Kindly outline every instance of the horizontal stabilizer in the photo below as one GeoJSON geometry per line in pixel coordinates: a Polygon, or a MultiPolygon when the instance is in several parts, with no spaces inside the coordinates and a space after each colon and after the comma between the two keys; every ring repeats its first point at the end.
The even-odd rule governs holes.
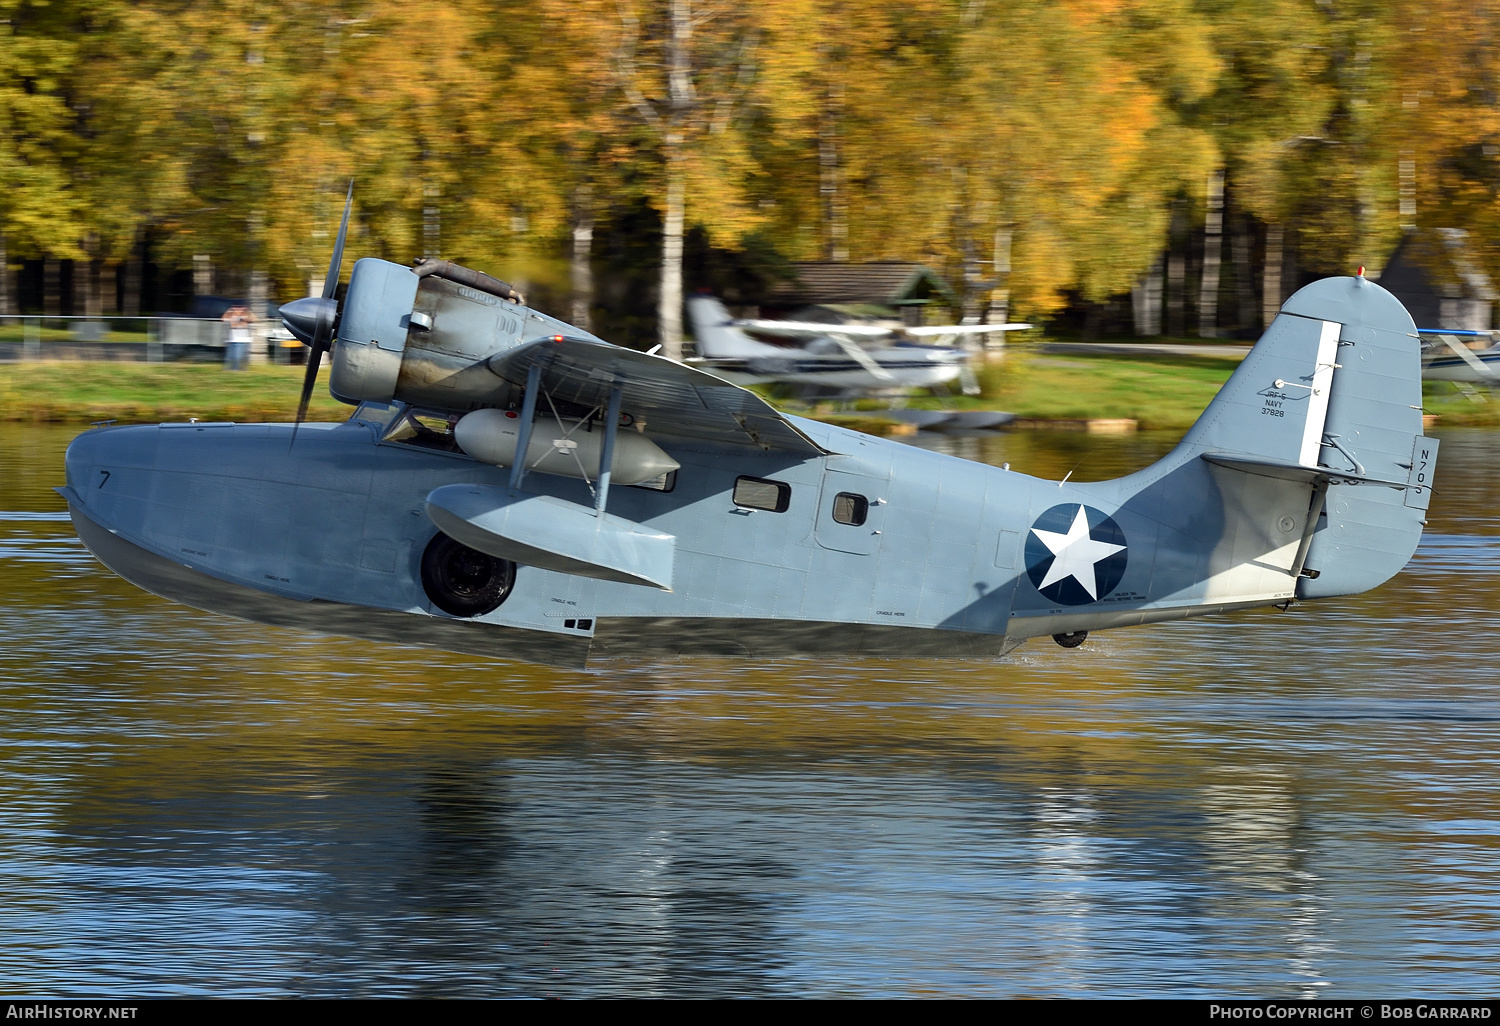
{"type": "Polygon", "coordinates": [[[493,486],[447,485],[432,491],[427,498],[427,514],[443,533],[472,548],[513,562],[566,574],[671,590],[675,536],[562,499],[493,486]]]}
{"type": "Polygon", "coordinates": [[[1201,458],[1209,463],[1259,476],[1284,480],[1301,481],[1311,484],[1330,483],[1372,484],[1401,489],[1408,488],[1408,482],[1383,479],[1351,472],[1342,471],[1320,466],[1310,467],[1287,461],[1213,453],[1204,453],[1201,458]]]}

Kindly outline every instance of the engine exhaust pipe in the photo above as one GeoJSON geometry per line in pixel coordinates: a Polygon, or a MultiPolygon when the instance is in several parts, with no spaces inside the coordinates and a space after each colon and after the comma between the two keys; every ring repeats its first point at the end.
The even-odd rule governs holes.
{"type": "Polygon", "coordinates": [[[504,299],[524,305],[524,296],[510,285],[485,273],[458,265],[450,261],[427,258],[420,258],[413,262],[413,271],[419,278],[431,275],[504,299]]]}

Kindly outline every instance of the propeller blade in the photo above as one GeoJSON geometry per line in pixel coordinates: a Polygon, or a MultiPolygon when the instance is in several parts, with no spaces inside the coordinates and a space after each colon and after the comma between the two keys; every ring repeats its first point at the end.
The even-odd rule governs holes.
{"type": "Polygon", "coordinates": [[[342,261],[350,213],[352,205],[353,180],[351,178],[340,228],[336,240],[328,272],[325,278],[322,298],[331,299],[335,297],[342,261]]]}
{"type": "Polygon", "coordinates": [[[313,321],[311,340],[306,340],[310,349],[290,445],[294,445],[298,429],[305,419],[320,366],[323,353],[330,349],[339,318],[339,311],[335,301],[352,203],[353,179],[351,179],[340,226],[318,307],[311,308],[312,300],[300,300],[288,307],[305,304],[310,307],[305,316],[299,307],[292,316],[284,319],[290,328],[293,321],[300,327],[309,319],[313,321]]]}
{"type": "Polygon", "coordinates": [[[296,429],[305,419],[321,362],[322,353],[327,347],[327,343],[321,341],[312,346],[307,358],[306,370],[297,413],[294,425],[293,442],[295,439],[296,429]]]}

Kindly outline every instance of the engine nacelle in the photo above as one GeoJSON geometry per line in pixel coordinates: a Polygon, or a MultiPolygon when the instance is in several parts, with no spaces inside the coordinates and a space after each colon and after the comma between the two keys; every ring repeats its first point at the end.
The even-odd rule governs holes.
{"type": "Polygon", "coordinates": [[[389,401],[395,398],[419,282],[418,276],[407,268],[386,261],[368,258],[355,262],[332,355],[330,390],[343,401],[389,401]]]}
{"type": "Polygon", "coordinates": [[[591,339],[592,335],[501,296],[518,296],[511,288],[484,275],[441,262],[424,262],[422,274],[388,261],[365,257],[354,265],[332,354],[331,392],[345,402],[398,400],[426,408],[460,412],[488,406],[506,406],[518,400],[520,389],[491,371],[485,363],[488,358],[525,342],[559,333],[591,339]],[[444,277],[444,272],[482,285],[493,281],[490,291],[444,277]]]}
{"type": "MultiPolygon", "coordinates": [[[[568,477],[596,479],[599,473],[604,431],[596,425],[593,431],[578,422],[537,416],[526,451],[525,469],[568,477]]],[[[513,465],[519,440],[521,420],[515,412],[489,408],[468,412],[454,427],[454,438],[465,453],[483,462],[504,467],[513,465]]],[[[642,484],[679,469],[680,465],[643,434],[627,430],[617,431],[611,466],[612,481],[625,485],[642,484]]]]}

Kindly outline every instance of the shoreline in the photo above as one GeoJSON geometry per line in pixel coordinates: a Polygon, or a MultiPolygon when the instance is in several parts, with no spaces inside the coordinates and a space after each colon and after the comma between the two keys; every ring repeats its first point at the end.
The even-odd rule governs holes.
{"type": "MultiPolygon", "coordinates": [[[[911,410],[1006,411],[1015,417],[1000,430],[1124,433],[1155,430],[1187,430],[1237,366],[1235,360],[1180,357],[1103,355],[1065,356],[1031,350],[1009,352],[1005,359],[976,368],[982,389],[980,396],[912,397],[902,405],[911,410]]],[[[232,373],[215,364],[39,361],[0,364],[0,421],[15,423],[150,423],[191,418],[249,423],[291,421],[295,416],[304,368],[262,364],[232,373]]],[[[884,414],[892,407],[887,400],[805,403],[770,400],[786,412],[886,437],[915,434],[916,425],[884,414]]],[[[1462,392],[1445,382],[1428,382],[1424,389],[1425,426],[1500,426],[1500,396],[1462,392]]],[[[352,409],[329,396],[325,365],[308,411],[311,420],[343,420],[352,409]]]]}

